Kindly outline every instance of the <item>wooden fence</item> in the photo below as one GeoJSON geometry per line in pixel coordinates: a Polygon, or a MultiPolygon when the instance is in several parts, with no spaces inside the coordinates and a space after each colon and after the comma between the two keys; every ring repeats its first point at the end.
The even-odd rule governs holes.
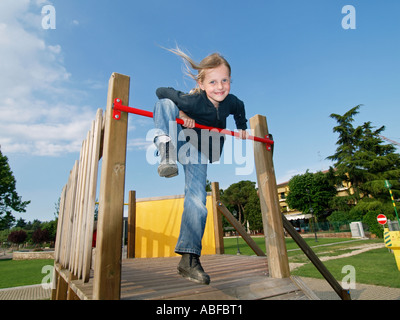
{"type": "Polygon", "coordinates": [[[81,149],[79,161],[76,161],[61,195],[55,252],[55,270],[53,278],[54,287],[52,299],[74,299],[76,295],[70,285],[72,280],[80,280],[84,283],[88,282],[94,269],[94,285],[93,296],[97,299],[119,299],[119,289],[113,290],[115,283],[120,282],[122,226],[124,199],[125,162],[126,156],[127,114],[123,115],[118,123],[112,119],[113,102],[116,96],[129,101],[129,77],[115,73],[110,77],[106,115],[99,109],[81,149]],[[92,247],[93,231],[99,161],[102,157],[102,168],[100,186],[100,192],[99,217],[97,229],[97,258],[92,266],[92,247]]]}
{"type": "Polygon", "coordinates": [[[104,125],[103,118],[103,111],[99,109],[96,115],[96,119],[92,123],[92,127],[82,145],[79,161],[76,161],[70,173],[68,181],[62,191],[60,203],[55,253],[55,268],[58,272],[54,273],[60,277],[59,271],[64,270],[69,272],[69,277],[76,279],[81,279],[85,282],[89,281],[92,256],[92,245],[96,192],[101,140],[104,125]]]}

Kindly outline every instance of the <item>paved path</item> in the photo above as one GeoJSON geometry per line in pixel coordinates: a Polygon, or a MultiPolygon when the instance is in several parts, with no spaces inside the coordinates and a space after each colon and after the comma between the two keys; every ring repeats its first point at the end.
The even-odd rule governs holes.
{"type": "Polygon", "coordinates": [[[51,296],[51,289],[43,289],[42,285],[35,285],[31,286],[18,287],[7,289],[0,289],[0,300],[49,300],[51,296]]]}
{"type": "MultiPolygon", "coordinates": [[[[356,283],[356,288],[350,290],[351,300],[400,300],[400,288],[393,288],[378,286],[371,285],[361,284],[356,283]]],[[[336,293],[330,286],[327,281],[320,279],[308,278],[304,277],[300,277],[307,286],[322,300],[340,300],[339,296],[336,293]]]]}

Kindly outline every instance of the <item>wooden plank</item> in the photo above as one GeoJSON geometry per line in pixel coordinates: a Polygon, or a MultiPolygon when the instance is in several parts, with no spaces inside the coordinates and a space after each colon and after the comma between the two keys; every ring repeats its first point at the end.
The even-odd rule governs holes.
{"type": "Polygon", "coordinates": [[[58,216],[57,231],[55,243],[55,248],[54,259],[55,263],[59,263],[60,259],[61,246],[61,242],[63,231],[63,227],[65,223],[64,220],[65,215],[64,215],[66,204],[66,200],[67,186],[66,184],[63,188],[60,199],[59,211],[58,216]]]}
{"type": "Polygon", "coordinates": [[[88,188],[89,180],[88,176],[90,169],[90,165],[89,160],[91,151],[92,139],[92,135],[90,130],[87,134],[83,164],[83,173],[82,177],[83,179],[82,184],[82,188],[80,196],[80,206],[78,228],[78,240],[76,250],[76,255],[75,274],[79,280],[82,275],[84,248],[84,242],[85,238],[87,206],[88,188]]]}
{"type": "Polygon", "coordinates": [[[350,294],[345,290],[342,287],[329,271],[319,258],[295,229],[292,224],[288,221],[286,217],[282,213],[282,218],[283,224],[286,230],[296,243],[310,260],[321,274],[328,282],[342,300],[351,300],[350,294]]]}
{"type": "Polygon", "coordinates": [[[128,227],[127,248],[127,258],[134,258],[135,256],[135,241],[136,219],[136,192],[134,191],[130,191],[129,193],[128,210],[128,227]]]}
{"type": "Polygon", "coordinates": [[[265,256],[265,254],[259,247],[251,237],[249,236],[244,228],[238,221],[229,211],[221,201],[218,201],[217,204],[218,209],[225,217],[228,221],[238,232],[245,241],[255,253],[259,256],[265,256]]]}
{"type": "Polygon", "coordinates": [[[124,104],[129,105],[129,93],[130,77],[113,73],[109,82],[109,87],[104,134],[103,155],[99,198],[100,200],[99,207],[95,266],[93,295],[95,300],[112,300],[120,298],[121,269],[122,227],[124,204],[125,171],[126,159],[127,127],[128,113],[122,112],[119,120],[114,120],[112,116],[113,110],[113,103],[116,98],[120,98],[124,104]]]}
{"type": "MultiPolygon", "coordinates": [[[[290,271],[284,235],[280,208],[276,184],[276,180],[272,157],[272,152],[267,150],[266,144],[254,141],[254,153],[257,176],[258,186],[265,238],[267,255],[269,260],[269,271],[272,278],[284,278],[290,276],[290,271]]],[[[255,136],[262,137],[269,136],[266,118],[260,115],[256,115],[250,119],[250,125],[255,136]]]]}
{"type": "Polygon", "coordinates": [[[97,109],[96,117],[93,134],[93,143],[91,151],[90,166],[89,185],[87,202],[86,233],[85,238],[83,266],[83,278],[84,282],[89,282],[92,253],[92,241],[93,237],[94,217],[95,206],[96,198],[97,182],[99,162],[100,145],[101,141],[102,119],[102,109],[97,109]]]}
{"type": "Polygon", "coordinates": [[[62,264],[64,268],[69,268],[70,264],[71,251],[73,238],[72,239],[74,220],[74,212],[76,197],[76,192],[78,179],[79,163],[77,160],[74,165],[73,169],[71,173],[71,177],[70,186],[68,192],[68,202],[67,213],[66,220],[67,218],[66,231],[64,234],[63,245],[64,249],[63,258],[62,264]]]}
{"type": "Polygon", "coordinates": [[[310,300],[320,300],[320,298],[311,290],[306,285],[301,279],[300,277],[296,276],[291,276],[292,281],[299,287],[310,300]]]}
{"type": "Polygon", "coordinates": [[[220,199],[219,183],[217,182],[212,182],[212,198],[213,214],[214,224],[215,242],[216,254],[224,254],[223,228],[222,219],[222,215],[219,213],[217,203],[220,199]]]}
{"type": "Polygon", "coordinates": [[[70,251],[69,270],[75,274],[77,267],[77,249],[79,241],[78,237],[79,233],[80,219],[81,197],[83,186],[84,159],[85,155],[86,140],[83,140],[81,149],[79,161],[77,182],[76,187],[74,198],[73,219],[72,231],[72,235],[71,239],[72,239],[70,251]]]}
{"type": "MultiPolygon", "coordinates": [[[[177,274],[176,267],[179,262],[179,257],[161,258],[123,259],[122,274],[121,298],[125,300],[236,300],[261,300],[268,299],[279,300],[286,299],[305,300],[310,298],[304,292],[298,285],[292,278],[269,278],[265,271],[267,257],[222,255],[202,256],[202,265],[211,277],[211,284],[206,286],[190,282],[177,274]]],[[[70,282],[70,286],[81,300],[93,298],[92,291],[93,282],[92,278],[88,283],[84,283],[80,280],[70,282]]]]}

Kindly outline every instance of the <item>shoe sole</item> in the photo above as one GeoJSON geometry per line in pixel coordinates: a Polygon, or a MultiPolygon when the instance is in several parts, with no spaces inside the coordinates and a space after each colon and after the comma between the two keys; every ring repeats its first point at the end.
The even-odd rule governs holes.
{"type": "Polygon", "coordinates": [[[178,167],[176,166],[167,165],[163,166],[161,164],[158,168],[158,173],[160,177],[170,178],[174,177],[178,175],[178,167]]]}
{"type": "Polygon", "coordinates": [[[185,270],[178,267],[178,274],[182,276],[184,278],[191,281],[196,283],[205,285],[209,285],[210,281],[211,280],[201,280],[194,278],[190,277],[188,273],[185,270]]]}

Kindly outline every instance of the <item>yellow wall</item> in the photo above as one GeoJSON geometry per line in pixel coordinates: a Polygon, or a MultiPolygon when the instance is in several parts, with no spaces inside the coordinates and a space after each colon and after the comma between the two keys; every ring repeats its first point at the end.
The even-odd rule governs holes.
{"type": "MultiPolygon", "coordinates": [[[[151,200],[137,200],[136,205],[136,214],[135,257],[139,258],[162,257],[167,257],[176,256],[174,250],[179,234],[184,200],[183,196],[171,199],[151,200]]],[[[202,255],[212,254],[216,254],[213,216],[212,201],[212,197],[207,195],[207,201],[206,205],[208,210],[208,214],[205,231],[202,243],[203,246],[202,255]]]]}

